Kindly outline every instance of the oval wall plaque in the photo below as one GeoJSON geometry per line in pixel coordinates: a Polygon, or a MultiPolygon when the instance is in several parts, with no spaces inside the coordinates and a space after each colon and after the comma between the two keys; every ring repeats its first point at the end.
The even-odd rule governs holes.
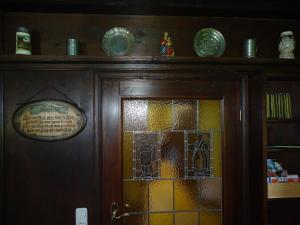
{"type": "Polygon", "coordinates": [[[58,100],[39,100],[37,101],[31,102],[24,105],[17,109],[13,117],[13,124],[16,130],[23,135],[30,138],[43,141],[57,141],[69,138],[74,136],[81,132],[84,128],[86,124],[86,117],[84,113],[77,107],[69,102],[58,100]]]}

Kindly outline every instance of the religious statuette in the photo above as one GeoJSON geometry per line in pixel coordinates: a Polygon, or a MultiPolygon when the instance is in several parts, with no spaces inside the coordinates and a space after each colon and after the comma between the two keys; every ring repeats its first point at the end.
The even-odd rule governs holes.
{"type": "Polygon", "coordinates": [[[164,35],[160,42],[160,51],[161,55],[166,56],[174,56],[174,51],[170,36],[169,37],[168,32],[164,32],[164,35]]]}
{"type": "Polygon", "coordinates": [[[257,50],[256,43],[256,39],[254,38],[250,38],[252,39],[246,39],[244,42],[244,47],[243,45],[244,53],[244,57],[248,58],[252,58],[256,57],[257,50]]]}
{"type": "Polygon", "coordinates": [[[31,55],[31,37],[28,29],[24,27],[20,27],[17,29],[16,36],[16,50],[15,54],[27,55],[31,55]]]}
{"type": "Polygon", "coordinates": [[[295,57],[293,52],[295,48],[295,41],[294,36],[292,31],[284,31],[286,32],[282,32],[280,36],[280,41],[278,47],[279,53],[280,51],[279,58],[291,59],[294,59],[295,57]]]}

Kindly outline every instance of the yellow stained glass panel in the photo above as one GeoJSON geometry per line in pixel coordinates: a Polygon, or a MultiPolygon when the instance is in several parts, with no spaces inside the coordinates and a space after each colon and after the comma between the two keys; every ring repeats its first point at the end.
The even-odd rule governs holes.
{"type": "Polygon", "coordinates": [[[198,191],[200,188],[200,181],[196,180],[176,180],[175,182],[174,180],[175,188],[175,210],[179,211],[182,210],[186,211],[191,210],[196,210],[199,208],[198,191]]]}
{"type": "Polygon", "coordinates": [[[148,130],[151,131],[168,131],[172,130],[172,101],[170,100],[149,100],[148,103],[148,130]]]}
{"type": "Polygon", "coordinates": [[[213,130],[213,152],[212,156],[213,176],[222,176],[221,165],[222,165],[221,160],[222,156],[221,151],[221,143],[222,145],[221,138],[221,124],[222,126],[221,119],[222,121],[221,112],[221,101],[219,100],[199,100],[199,124],[200,130],[213,130]]]}
{"type": "Polygon", "coordinates": [[[171,180],[159,180],[157,181],[152,181],[149,185],[149,210],[152,211],[172,211],[173,209],[173,181],[171,180]]]}
{"type": "Polygon", "coordinates": [[[148,211],[148,185],[146,181],[123,181],[123,197],[124,205],[128,203],[129,207],[128,211],[131,212],[143,212],[148,211]]]}
{"type": "Polygon", "coordinates": [[[148,216],[147,214],[144,214],[140,215],[131,215],[127,217],[123,217],[124,225],[148,225],[148,216]]]}
{"type": "Polygon", "coordinates": [[[197,225],[198,223],[198,212],[186,212],[188,213],[184,212],[186,213],[176,213],[175,216],[175,225],[197,225]]]}
{"type": "Polygon", "coordinates": [[[221,212],[217,211],[201,211],[199,214],[200,225],[221,225],[222,223],[222,216],[221,212]]]}
{"type": "Polygon", "coordinates": [[[149,225],[173,225],[173,214],[167,213],[154,213],[149,215],[149,221],[150,221],[149,225]]]}

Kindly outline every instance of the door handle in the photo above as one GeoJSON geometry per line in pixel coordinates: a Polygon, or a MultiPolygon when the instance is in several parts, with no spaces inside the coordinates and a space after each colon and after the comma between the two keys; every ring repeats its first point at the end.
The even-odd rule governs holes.
{"type": "Polygon", "coordinates": [[[123,217],[125,217],[129,216],[129,213],[124,213],[120,215],[118,215],[118,207],[117,203],[113,202],[111,208],[111,225],[117,225],[117,221],[123,217]]]}

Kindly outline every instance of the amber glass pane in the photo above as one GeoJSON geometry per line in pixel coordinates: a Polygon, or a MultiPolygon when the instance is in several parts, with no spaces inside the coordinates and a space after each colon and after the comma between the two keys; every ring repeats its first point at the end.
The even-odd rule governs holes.
{"type": "Polygon", "coordinates": [[[123,103],[123,131],[146,131],[147,129],[147,117],[148,105],[147,100],[124,100],[123,103]]]}
{"type": "Polygon", "coordinates": [[[182,211],[197,210],[199,207],[199,202],[198,198],[199,198],[198,194],[200,187],[200,182],[197,180],[178,180],[174,181],[175,187],[175,210],[177,211],[184,210],[182,211]]]}
{"type": "Polygon", "coordinates": [[[220,211],[201,211],[199,214],[200,225],[221,225],[222,223],[222,215],[220,211]]]}
{"type": "Polygon", "coordinates": [[[158,181],[154,181],[150,182],[149,187],[149,202],[150,202],[149,206],[149,210],[152,211],[172,211],[173,209],[173,181],[165,180],[160,180],[158,181]]]}
{"type": "Polygon", "coordinates": [[[213,139],[212,147],[213,145],[212,158],[213,176],[221,176],[221,142],[221,101],[219,100],[200,100],[199,103],[199,126],[201,130],[212,130],[213,132],[213,139]]]}
{"type": "Polygon", "coordinates": [[[173,215],[169,213],[152,213],[148,216],[150,217],[150,221],[149,225],[173,225],[173,215]]]}
{"type": "Polygon", "coordinates": [[[166,133],[162,133],[161,144],[161,177],[164,178],[183,178],[184,176],[184,136],[183,132],[164,132],[166,133]]]}
{"type": "Polygon", "coordinates": [[[201,208],[217,209],[221,209],[223,207],[221,206],[222,200],[222,179],[217,177],[213,178],[206,178],[201,180],[201,193],[200,202],[201,208]]]}
{"type": "Polygon", "coordinates": [[[176,130],[193,130],[197,129],[197,100],[173,100],[173,129],[176,130]]]}
{"type": "Polygon", "coordinates": [[[122,143],[123,149],[123,177],[124,179],[128,179],[133,177],[132,170],[133,172],[133,133],[131,132],[123,132],[123,145],[122,143]]]}
{"type": "Polygon", "coordinates": [[[198,212],[189,212],[187,213],[176,213],[175,216],[175,225],[197,225],[198,223],[198,212]]]}
{"type": "Polygon", "coordinates": [[[213,173],[212,174],[213,176],[220,177],[222,176],[222,165],[221,161],[222,157],[221,148],[221,131],[215,131],[213,135],[213,151],[211,152],[211,156],[213,160],[212,159],[211,165],[213,169],[212,170],[213,173]]]}
{"type": "Polygon", "coordinates": [[[128,209],[129,212],[143,212],[148,211],[148,185],[146,181],[123,181],[123,200],[125,204],[129,204],[130,207],[128,209]]]}
{"type": "Polygon", "coordinates": [[[124,225],[148,225],[148,216],[147,214],[144,214],[140,215],[131,215],[127,217],[124,217],[124,225]]]}
{"type": "Polygon", "coordinates": [[[172,129],[172,101],[170,100],[149,100],[148,103],[148,130],[151,131],[171,131],[172,129]]]}

